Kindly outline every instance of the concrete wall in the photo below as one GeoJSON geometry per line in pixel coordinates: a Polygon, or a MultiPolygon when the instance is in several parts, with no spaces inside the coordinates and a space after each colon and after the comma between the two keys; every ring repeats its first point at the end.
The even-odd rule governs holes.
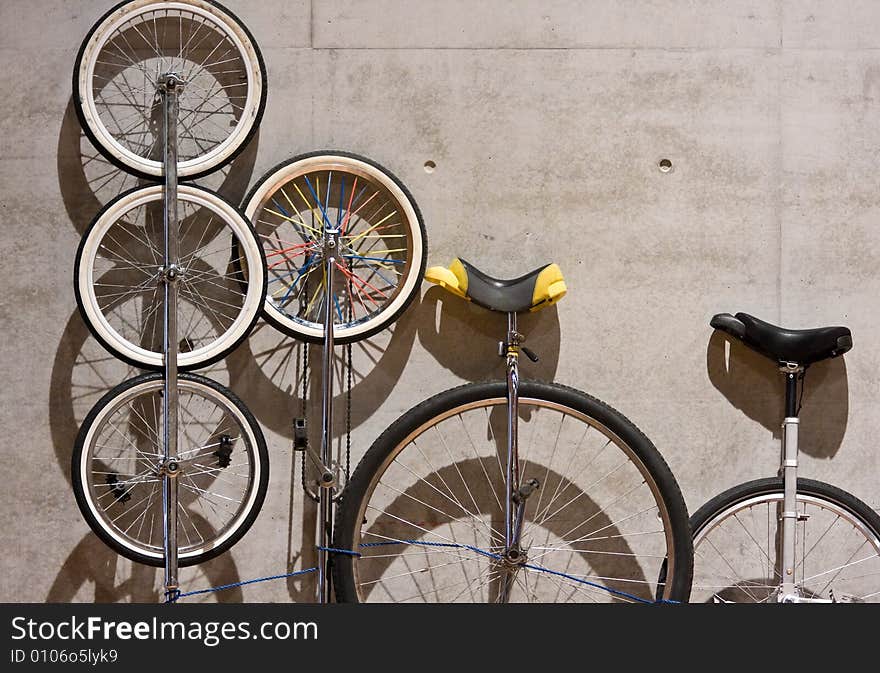
{"type": "MultiPolygon", "coordinates": [[[[524,325],[543,361],[523,373],[581,387],[623,411],[653,439],[677,476],[691,510],[733,483],[776,472],[781,382],[769,362],[713,334],[707,323],[714,312],[742,310],[794,328],[842,322],[854,330],[854,351],[811,369],[804,408],[802,474],[833,482],[880,508],[877,394],[880,381],[880,241],[877,163],[880,138],[880,6],[863,0],[484,0],[225,0],[254,33],[268,64],[269,100],[260,134],[232,168],[208,182],[235,200],[272,165],[303,151],[336,147],[370,156],[396,173],[411,190],[425,215],[431,262],[443,263],[460,253],[495,275],[511,277],[550,260],[562,265],[571,293],[557,308],[534,315],[524,325]],[[657,170],[663,158],[673,161],[673,172],[657,170]]],[[[73,258],[80,234],[103,202],[134,182],[103,165],[80,132],[71,105],[71,72],[76,51],[89,26],[113,3],[106,0],[3,0],[0,8],[0,221],[2,225],[0,393],[3,432],[0,601],[156,600],[161,579],[158,572],[120,560],[92,536],[74,504],[68,477],[69,456],[78,425],[98,396],[133,372],[104,354],[78,317],[72,291],[73,258]]],[[[355,460],[390,422],[417,401],[460,382],[501,375],[493,344],[503,329],[500,321],[428,288],[393,330],[374,339],[385,352],[371,364],[366,346],[354,347],[359,373],[353,396],[353,456],[355,460]]],[[[189,589],[270,574],[311,563],[310,515],[298,492],[299,468],[290,451],[289,419],[298,405],[288,364],[300,348],[262,326],[245,346],[209,373],[234,388],[257,415],[268,436],[272,465],[270,494],[256,525],[229,555],[182,576],[189,589]]],[[[224,595],[223,600],[274,601],[309,600],[306,582],[263,583],[224,595]]]]}

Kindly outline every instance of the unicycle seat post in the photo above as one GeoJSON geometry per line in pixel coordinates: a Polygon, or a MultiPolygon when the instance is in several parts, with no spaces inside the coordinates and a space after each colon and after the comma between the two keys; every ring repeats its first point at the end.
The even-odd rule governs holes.
{"type": "Polygon", "coordinates": [[[778,598],[780,602],[789,602],[796,599],[795,572],[795,563],[796,525],[798,520],[797,501],[798,435],[799,427],[798,382],[803,380],[805,368],[797,363],[785,362],[780,365],[780,371],[785,375],[785,416],[783,421],[782,448],[780,472],[783,479],[784,489],[783,505],[781,515],[783,531],[782,550],[782,586],[778,598]]]}

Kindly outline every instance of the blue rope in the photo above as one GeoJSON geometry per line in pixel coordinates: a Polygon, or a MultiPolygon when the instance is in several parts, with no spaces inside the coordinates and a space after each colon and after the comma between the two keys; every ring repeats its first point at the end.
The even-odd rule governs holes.
{"type": "MultiPolygon", "coordinates": [[[[611,594],[629,599],[644,604],[677,604],[680,602],[668,599],[652,600],[644,599],[629,593],[609,587],[561,572],[552,570],[536,564],[523,564],[524,568],[560,577],[605,591],[611,594]]],[[[166,598],[165,603],[172,603],[181,598],[213,592],[255,583],[290,577],[316,572],[319,568],[314,567],[308,569],[277,575],[242,581],[199,590],[182,593],[177,589],[166,592],[166,598]]],[[[496,560],[504,560],[501,555],[467,544],[413,540],[396,540],[359,544],[363,548],[370,548],[394,545],[408,544],[439,548],[450,548],[465,549],[496,560]]],[[[318,546],[318,550],[336,554],[347,555],[358,558],[362,557],[361,553],[351,550],[318,546]]]]}
{"type": "MultiPolygon", "coordinates": [[[[646,599],[596,583],[564,573],[533,564],[522,564],[525,568],[558,576],[605,591],[609,593],[630,599],[641,603],[650,604],[660,603],[667,604],[678,604],[679,601],[664,599],[654,601],[646,599]]],[[[432,547],[455,548],[466,549],[497,560],[504,560],[501,555],[486,551],[470,545],[455,543],[447,543],[412,540],[400,540],[398,541],[390,541],[367,543],[360,543],[360,547],[376,547],[401,544],[411,544],[432,547]]]]}
{"type": "Polygon", "coordinates": [[[317,571],[318,567],[313,567],[308,569],[277,575],[236,582],[209,588],[182,593],[178,589],[171,592],[166,592],[166,603],[175,602],[180,598],[207,593],[214,592],[255,583],[301,575],[317,571]],[[169,594],[174,594],[176,591],[176,597],[169,594]]]}
{"type": "Polygon", "coordinates": [[[361,557],[362,555],[358,552],[342,549],[330,547],[325,547],[319,546],[316,548],[320,551],[326,551],[326,552],[339,554],[348,555],[355,557],[361,557]]]}

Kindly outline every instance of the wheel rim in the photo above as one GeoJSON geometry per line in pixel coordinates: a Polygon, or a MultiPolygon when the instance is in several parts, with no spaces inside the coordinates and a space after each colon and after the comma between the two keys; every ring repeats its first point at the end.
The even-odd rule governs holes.
{"type": "Polygon", "coordinates": [[[187,83],[181,95],[178,142],[180,176],[189,176],[206,172],[226,161],[248,137],[256,121],[263,102],[264,82],[256,48],[242,27],[216,6],[199,0],[157,3],[150,0],[137,0],[109,16],[93,33],[84,51],[77,79],[84,120],[99,144],[115,158],[136,171],[153,176],[162,175],[161,138],[161,104],[155,96],[157,75],[176,70],[187,83]]]}
{"type": "MultiPolygon", "coordinates": [[[[779,517],[782,511],[783,493],[777,492],[754,496],[728,507],[711,518],[694,535],[695,556],[694,577],[691,602],[773,602],[777,600],[782,579],[779,517]]],[[[880,602],[880,538],[846,508],[823,497],[799,493],[796,498],[799,518],[796,530],[796,551],[794,577],[797,593],[802,598],[880,602]]]]}
{"type": "Polygon", "coordinates": [[[340,228],[340,258],[334,267],[333,304],[335,338],[340,341],[351,341],[373,333],[390,322],[402,309],[417,290],[421,275],[424,247],[420,223],[414,205],[395,180],[371,164],[345,156],[325,155],[297,161],[264,178],[247,203],[245,213],[253,224],[267,260],[267,295],[263,310],[272,323],[291,334],[316,341],[323,337],[326,306],[324,300],[324,269],[320,243],[325,225],[340,228]]]}
{"type": "MultiPolygon", "coordinates": [[[[88,428],[79,462],[79,477],[88,513],[106,535],[132,554],[157,560],[164,559],[163,543],[161,481],[157,472],[162,453],[162,378],[156,378],[133,386],[103,407],[88,428]]],[[[192,380],[180,380],[179,461],[181,465],[178,539],[180,561],[188,561],[209,553],[224,544],[239,531],[255,505],[262,469],[253,430],[241,411],[227,399],[207,386],[192,380]]]]}
{"type": "Polygon", "coordinates": [[[351,562],[356,593],[360,601],[492,602],[500,599],[502,577],[510,577],[510,602],[652,602],[657,593],[658,570],[667,556],[673,559],[670,516],[657,487],[643,463],[621,439],[595,419],[562,404],[533,398],[520,398],[521,481],[536,477],[542,485],[527,501],[522,538],[527,561],[511,574],[497,557],[503,548],[503,453],[506,449],[506,398],[494,398],[456,406],[423,424],[396,446],[373,476],[357,513],[352,548],[362,555],[351,562]],[[554,437],[552,447],[534,440],[554,437]]]}
{"type": "MultiPolygon", "coordinates": [[[[162,324],[163,300],[161,269],[163,261],[162,186],[153,186],[131,192],[110,205],[98,218],[84,241],[80,256],[77,291],[84,317],[101,341],[125,359],[143,366],[157,368],[163,364],[162,324]]],[[[179,186],[178,195],[181,275],[179,281],[178,321],[181,337],[178,365],[187,369],[215,361],[245,336],[258,315],[264,291],[263,262],[251,229],[233,207],[209,192],[189,186],[179,186]]]]}

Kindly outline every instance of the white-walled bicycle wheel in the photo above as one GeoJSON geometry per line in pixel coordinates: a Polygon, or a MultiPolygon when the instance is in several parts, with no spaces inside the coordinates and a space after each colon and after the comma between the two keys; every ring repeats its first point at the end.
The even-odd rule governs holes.
{"type": "MultiPolygon", "coordinates": [[[[72,457],[72,482],[78,505],[92,530],[115,551],[134,561],[160,567],[164,561],[162,478],[160,471],[163,454],[163,374],[151,372],[129,380],[113,389],[98,402],[81,425],[72,457]]],[[[180,566],[187,566],[207,560],[230,548],[253,523],[265,498],[269,468],[264,436],[250,412],[230,391],[205,377],[183,373],[178,381],[179,394],[178,453],[179,472],[178,535],[180,566]]]]}
{"type": "Polygon", "coordinates": [[[212,0],[130,0],[114,7],[92,27],[77,56],[73,79],[73,101],[81,123],[88,137],[105,156],[121,168],[148,178],[162,176],[162,106],[156,90],[159,76],[173,71],[186,82],[181,94],[178,139],[178,174],[182,179],[202,176],[231,160],[254,133],[264,110],[266,97],[266,74],[262,57],[248,29],[227,9],[212,0]]]}
{"type": "MultiPolygon", "coordinates": [[[[124,192],[100,212],[84,235],[77,254],[75,272],[75,294],[82,316],[96,338],[109,350],[130,364],[151,370],[163,367],[163,292],[162,267],[164,259],[163,186],[155,185],[124,192]]],[[[213,192],[191,185],[178,186],[180,266],[177,316],[179,335],[178,368],[185,370],[208,365],[224,357],[246,337],[257,318],[265,296],[265,261],[251,226],[234,206],[213,192]]]]}
{"type": "Polygon", "coordinates": [[[419,210],[408,190],[393,174],[371,160],[352,154],[337,152],[314,152],[280,164],[263,176],[245,199],[244,212],[253,224],[267,260],[267,293],[263,314],[271,324],[290,336],[315,342],[323,340],[326,310],[334,312],[334,340],[343,344],[367,338],[392,323],[413,299],[419,289],[426,262],[426,235],[419,210]],[[326,302],[321,241],[325,227],[339,229],[340,248],[335,267],[331,302],[326,302]]]}

